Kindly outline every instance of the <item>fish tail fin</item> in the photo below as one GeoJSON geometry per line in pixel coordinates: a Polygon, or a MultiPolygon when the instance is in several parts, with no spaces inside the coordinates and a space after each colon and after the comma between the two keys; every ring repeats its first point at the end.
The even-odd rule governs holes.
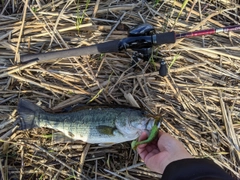
{"type": "Polygon", "coordinates": [[[43,111],[41,108],[29,101],[28,100],[20,99],[18,105],[18,113],[20,117],[20,128],[21,130],[34,128],[38,126],[35,124],[35,115],[40,112],[43,111]]]}

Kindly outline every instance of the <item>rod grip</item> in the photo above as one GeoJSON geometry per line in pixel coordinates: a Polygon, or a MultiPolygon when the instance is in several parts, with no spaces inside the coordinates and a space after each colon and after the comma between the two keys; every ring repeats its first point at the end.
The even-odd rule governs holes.
{"type": "Polygon", "coordinates": [[[33,54],[25,55],[20,57],[21,64],[22,63],[27,63],[33,61],[42,61],[40,62],[56,59],[61,58],[65,58],[69,57],[85,55],[96,54],[105,53],[116,52],[120,51],[118,50],[119,42],[121,40],[114,40],[112,41],[106,42],[90,46],[81,47],[77,48],[63,50],[50,52],[45,53],[33,54]]]}
{"type": "Polygon", "coordinates": [[[159,34],[156,34],[156,44],[158,45],[171,43],[175,43],[176,41],[176,36],[174,31],[172,32],[163,33],[159,34]]]}

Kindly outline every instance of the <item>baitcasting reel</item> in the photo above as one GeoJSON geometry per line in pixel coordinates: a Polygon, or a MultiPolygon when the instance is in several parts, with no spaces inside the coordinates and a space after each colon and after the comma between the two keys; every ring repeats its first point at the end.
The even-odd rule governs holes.
{"type": "MultiPolygon", "coordinates": [[[[129,48],[133,50],[134,51],[132,55],[132,65],[133,65],[140,61],[140,60],[147,61],[151,58],[153,50],[152,51],[153,42],[152,44],[153,39],[149,40],[149,36],[150,37],[155,34],[155,30],[152,25],[145,23],[144,23],[130,30],[127,38],[122,39],[120,45],[120,49],[125,49],[125,50],[129,48]]],[[[159,75],[163,77],[167,75],[168,71],[166,63],[163,59],[159,59],[160,63],[159,75]]]]}

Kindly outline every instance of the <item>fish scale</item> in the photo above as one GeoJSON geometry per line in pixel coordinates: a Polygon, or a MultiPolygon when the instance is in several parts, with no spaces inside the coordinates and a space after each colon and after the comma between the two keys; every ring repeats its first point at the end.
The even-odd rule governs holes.
{"type": "MultiPolygon", "coordinates": [[[[42,127],[46,127],[54,129],[58,129],[60,131],[66,132],[70,132],[73,134],[81,134],[85,135],[89,133],[91,130],[91,135],[94,136],[95,134],[99,134],[96,128],[96,126],[103,125],[107,125],[111,127],[115,127],[115,119],[119,112],[110,109],[108,110],[112,112],[111,113],[107,113],[103,111],[104,112],[100,114],[98,109],[94,109],[96,110],[83,110],[80,112],[67,113],[55,115],[56,114],[45,113],[41,114],[38,126],[42,127]],[[92,115],[90,114],[94,114],[94,116],[92,115]]],[[[78,138],[74,137],[72,138],[76,139],[78,138]]]]}
{"type": "Polygon", "coordinates": [[[50,113],[43,110],[38,106],[34,104],[27,100],[20,99],[18,106],[18,111],[20,118],[20,128],[24,130],[25,129],[29,129],[37,127],[46,127],[63,132],[67,136],[75,140],[81,140],[89,143],[108,144],[112,144],[130,141],[137,138],[142,131],[150,131],[154,123],[154,119],[150,117],[145,116],[145,113],[139,109],[132,108],[106,107],[93,107],[80,109],[76,111],[65,113],[50,113]]]}

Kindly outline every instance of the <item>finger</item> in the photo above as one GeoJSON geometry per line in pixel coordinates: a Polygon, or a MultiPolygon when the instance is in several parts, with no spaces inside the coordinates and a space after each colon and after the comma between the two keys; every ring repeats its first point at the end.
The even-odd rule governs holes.
{"type": "MultiPolygon", "coordinates": [[[[142,134],[139,136],[138,141],[142,141],[148,138],[148,135],[146,131],[143,131],[142,134]]],[[[147,144],[141,144],[141,145],[138,145],[137,150],[139,149],[140,150],[140,149],[144,149],[147,144]]],[[[138,151],[139,152],[139,151],[138,151]]],[[[139,154],[140,154],[140,153],[139,154]]]]}
{"type": "Polygon", "coordinates": [[[146,131],[143,131],[139,137],[138,141],[140,141],[144,140],[148,138],[148,135],[146,131]]]}
{"type": "Polygon", "coordinates": [[[146,149],[142,148],[139,148],[138,146],[137,151],[138,153],[141,158],[141,159],[145,160],[145,156],[146,157],[148,153],[146,149]]]}
{"type": "Polygon", "coordinates": [[[138,152],[140,156],[144,161],[146,163],[150,157],[151,158],[153,156],[154,156],[159,153],[160,153],[159,149],[156,147],[150,146],[146,146],[146,147],[142,149],[138,149],[138,152]]]}
{"type": "Polygon", "coordinates": [[[167,133],[161,130],[159,130],[158,137],[159,138],[163,135],[167,133]]]}
{"type": "Polygon", "coordinates": [[[140,154],[144,149],[145,151],[145,147],[148,145],[146,144],[141,144],[137,146],[137,152],[140,154]]]}
{"type": "Polygon", "coordinates": [[[147,155],[148,157],[149,155],[152,156],[160,152],[157,146],[152,144],[151,145],[147,144],[141,144],[143,145],[139,145],[137,148],[137,151],[140,156],[144,161],[147,155]]]}
{"type": "MultiPolygon", "coordinates": [[[[156,137],[156,138],[149,143],[139,145],[139,146],[137,147],[141,149],[146,148],[147,145],[151,147],[153,144],[154,148],[156,146],[157,148],[158,139],[160,139],[156,137]]],[[[139,138],[138,141],[141,141],[147,139],[149,134],[147,134],[149,133],[145,131],[143,132],[142,133],[139,138]]]]}

